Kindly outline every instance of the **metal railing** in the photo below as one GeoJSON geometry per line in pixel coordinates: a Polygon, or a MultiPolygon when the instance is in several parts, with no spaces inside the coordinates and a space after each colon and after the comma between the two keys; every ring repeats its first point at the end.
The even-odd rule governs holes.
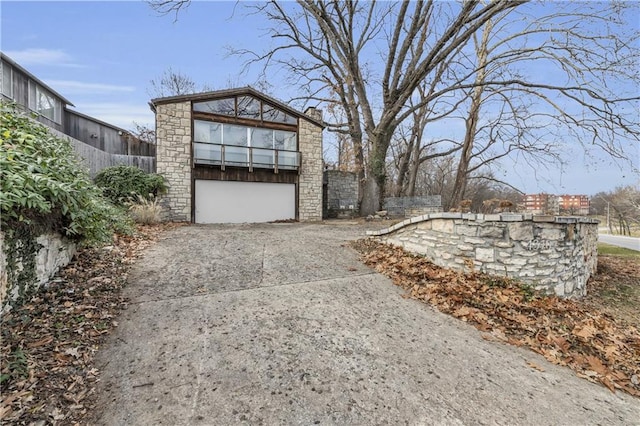
{"type": "Polygon", "coordinates": [[[194,163],[201,164],[219,165],[223,171],[226,166],[242,167],[246,167],[251,171],[255,168],[275,170],[276,174],[280,170],[298,170],[300,166],[300,152],[251,147],[194,142],[194,163]]]}

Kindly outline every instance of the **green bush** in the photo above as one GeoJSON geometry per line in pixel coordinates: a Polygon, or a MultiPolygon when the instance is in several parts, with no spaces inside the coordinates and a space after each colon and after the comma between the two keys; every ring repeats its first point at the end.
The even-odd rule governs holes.
{"type": "Polygon", "coordinates": [[[98,173],[95,179],[95,183],[101,188],[105,196],[117,205],[122,205],[141,198],[148,200],[154,199],[157,195],[165,193],[167,189],[164,179],[161,175],[147,173],[137,167],[121,165],[107,168],[98,173]]]}
{"type": "Polygon", "coordinates": [[[22,113],[12,104],[0,103],[0,193],[1,219],[3,228],[27,227],[33,231],[48,230],[58,231],[71,238],[93,242],[107,241],[111,238],[114,230],[126,232],[131,230],[131,223],[122,210],[117,208],[104,198],[100,189],[91,180],[86,170],[76,158],[69,141],[53,136],[48,129],[22,113]]]}

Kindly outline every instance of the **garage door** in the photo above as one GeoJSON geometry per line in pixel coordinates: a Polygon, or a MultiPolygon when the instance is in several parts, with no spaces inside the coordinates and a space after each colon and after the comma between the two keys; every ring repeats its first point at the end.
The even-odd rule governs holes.
{"type": "Polygon", "coordinates": [[[195,223],[252,223],[291,219],[295,218],[295,184],[271,183],[239,182],[206,180],[195,180],[195,223]]]}

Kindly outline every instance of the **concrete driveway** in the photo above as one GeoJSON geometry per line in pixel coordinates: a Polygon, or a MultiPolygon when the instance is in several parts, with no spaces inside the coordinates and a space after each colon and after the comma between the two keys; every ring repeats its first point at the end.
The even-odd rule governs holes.
{"type": "Polygon", "coordinates": [[[288,224],[221,226],[188,226],[171,231],[134,266],[126,292],[132,302],[120,319],[120,326],[99,354],[97,363],[102,372],[96,423],[108,425],[215,425],[248,424],[281,425],[378,424],[509,424],[639,424],[640,400],[592,384],[526,350],[483,340],[476,329],[420,303],[402,298],[402,292],[386,278],[363,266],[345,242],[364,236],[364,226],[329,224],[288,224]],[[546,369],[542,372],[527,366],[528,360],[546,369]]]}

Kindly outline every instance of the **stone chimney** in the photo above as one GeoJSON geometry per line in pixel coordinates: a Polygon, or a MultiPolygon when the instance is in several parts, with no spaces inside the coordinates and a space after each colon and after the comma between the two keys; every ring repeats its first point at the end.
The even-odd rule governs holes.
{"type": "Polygon", "coordinates": [[[314,107],[308,107],[304,112],[306,115],[315,120],[321,122],[323,122],[323,111],[314,107]]]}

